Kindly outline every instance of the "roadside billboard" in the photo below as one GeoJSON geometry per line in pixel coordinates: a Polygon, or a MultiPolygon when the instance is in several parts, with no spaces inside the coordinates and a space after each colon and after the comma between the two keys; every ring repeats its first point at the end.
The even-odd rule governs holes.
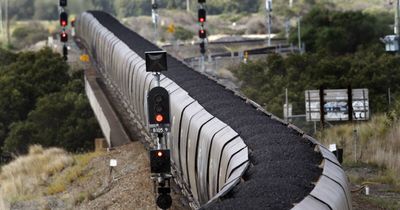
{"type": "MultiPolygon", "coordinates": [[[[327,121],[345,121],[349,120],[348,114],[348,93],[347,89],[328,89],[324,91],[324,113],[325,111],[324,120],[327,121]]],[[[369,120],[369,106],[368,89],[352,89],[352,94],[353,120],[369,120]]],[[[320,90],[305,90],[305,99],[306,117],[307,121],[320,121],[320,90]]]]}

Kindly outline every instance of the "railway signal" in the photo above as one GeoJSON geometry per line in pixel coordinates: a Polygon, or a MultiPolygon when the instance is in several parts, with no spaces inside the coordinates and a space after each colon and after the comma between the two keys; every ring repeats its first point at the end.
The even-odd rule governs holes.
{"type": "Polygon", "coordinates": [[[205,28],[206,16],[206,9],[205,5],[206,1],[204,0],[198,0],[199,5],[198,14],[198,21],[200,25],[200,27],[198,35],[201,40],[200,46],[201,60],[201,69],[203,72],[204,68],[204,63],[206,50],[205,45],[206,47],[205,43],[207,38],[207,32],[205,28]]]}
{"type": "Polygon", "coordinates": [[[155,150],[151,150],[150,153],[150,157],[151,173],[170,173],[171,171],[170,151],[171,150],[163,149],[159,149],[155,150]]]}
{"type": "Polygon", "coordinates": [[[60,22],[60,26],[62,27],[62,31],[60,34],[60,41],[64,43],[62,50],[63,58],[65,60],[69,59],[68,58],[68,49],[66,45],[66,42],[68,42],[68,35],[66,32],[65,28],[67,27],[68,23],[68,15],[63,8],[67,6],[67,0],[61,0],[59,1],[60,9],[60,16],[59,14],[60,22]]]}
{"type": "Polygon", "coordinates": [[[60,0],[59,3],[60,7],[66,7],[67,5],[67,0],[60,0]]]}
{"type": "Polygon", "coordinates": [[[68,42],[68,34],[64,31],[62,31],[60,35],[60,41],[64,43],[68,42]]]}
{"type": "MultiPolygon", "coordinates": [[[[150,151],[150,155],[151,173],[154,174],[169,174],[171,173],[171,169],[170,150],[162,149],[158,149],[156,150],[152,150],[150,151]]],[[[168,178],[158,183],[157,193],[158,195],[156,201],[157,206],[162,209],[167,209],[171,207],[172,203],[172,199],[170,195],[171,191],[170,185],[170,181],[169,177],[165,177],[161,176],[163,178],[168,178]]]]}
{"type": "Polygon", "coordinates": [[[68,14],[65,12],[61,12],[60,15],[60,24],[62,27],[66,27],[68,24],[68,14]]]}
{"type": "Polygon", "coordinates": [[[200,29],[199,32],[199,38],[201,39],[205,39],[207,37],[206,30],[204,29],[200,29]]]}
{"type": "Polygon", "coordinates": [[[149,124],[152,125],[158,125],[158,126],[162,125],[162,126],[171,124],[170,123],[170,111],[169,98],[169,94],[167,90],[165,88],[161,87],[155,87],[149,92],[148,97],[148,104],[149,124]]]}
{"type": "Polygon", "coordinates": [[[167,141],[168,140],[167,135],[170,125],[170,102],[168,90],[160,86],[160,79],[161,71],[167,71],[167,55],[165,51],[152,51],[150,52],[145,52],[146,68],[146,72],[153,72],[157,82],[157,87],[152,88],[149,92],[147,96],[148,119],[150,132],[157,135],[156,145],[157,143],[157,149],[150,150],[150,155],[151,177],[155,185],[155,190],[158,183],[158,191],[156,192],[158,195],[156,202],[157,206],[162,209],[166,209],[170,208],[172,201],[171,196],[168,194],[172,191],[170,189],[171,169],[170,150],[166,149],[167,141]]]}
{"type": "Polygon", "coordinates": [[[203,8],[202,8],[198,10],[198,20],[201,24],[202,23],[206,22],[206,10],[203,8]]]}

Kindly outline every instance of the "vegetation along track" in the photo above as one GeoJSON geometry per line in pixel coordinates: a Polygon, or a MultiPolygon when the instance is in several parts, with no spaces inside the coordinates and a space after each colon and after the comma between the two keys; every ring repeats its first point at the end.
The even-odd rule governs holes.
{"type": "MultiPolygon", "coordinates": [[[[289,209],[309,195],[322,174],[322,170],[319,166],[323,160],[322,154],[315,151],[315,143],[305,138],[300,131],[290,128],[286,124],[262,110],[253,103],[249,103],[245,98],[241,97],[207,77],[193,70],[174,57],[168,56],[168,71],[163,74],[173,81],[186,91],[206,109],[211,114],[227,124],[237,132],[249,149],[249,157],[250,165],[239,184],[230,192],[217,201],[203,207],[214,209],[289,209]]],[[[144,59],[145,51],[160,50],[158,47],[121,24],[114,18],[107,13],[96,11],[89,12],[106,28],[121,40],[135,52],[144,59]]]]}

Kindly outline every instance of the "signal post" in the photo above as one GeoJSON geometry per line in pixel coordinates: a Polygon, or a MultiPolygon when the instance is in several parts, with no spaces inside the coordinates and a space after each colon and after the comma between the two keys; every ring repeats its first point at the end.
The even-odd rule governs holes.
{"type": "Polygon", "coordinates": [[[145,53],[146,61],[146,72],[153,72],[153,73],[157,81],[157,86],[150,90],[147,96],[147,105],[149,130],[156,140],[156,148],[151,149],[150,152],[151,178],[154,182],[155,193],[158,195],[156,202],[158,207],[162,209],[168,209],[172,204],[172,200],[170,195],[171,191],[170,182],[172,177],[171,172],[171,168],[170,151],[167,147],[168,135],[167,135],[170,130],[170,107],[169,94],[167,90],[160,86],[160,79],[161,71],[167,71],[166,51],[154,51],[145,53]]]}
{"type": "Polygon", "coordinates": [[[207,30],[205,29],[206,15],[206,5],[205,7],[206,0],[198,0],[199,7],[198,12],[198,20],[200,27],[198,35],[201,41],[200,44],[201,62],[201,66],[202,72],[204,69],[204,63],[206,51],[206,50],[207,30]]]}
{"type": "Polygon", "coordinates": [[[67,5],[67,0],[61,0],[59,1],[60,11],[60,25],[62,28],[62,30],[60,34],[60,41],[65,44],[63,44],[63,48],[62,50],[63,54],[63,58],[64,60],[68,60],[68,48],[66,44],[68,41],[68,35],[66,31],[66,28],[68,24],[68,15],[66,11],[65,13],[65,8],[67,5]]]}

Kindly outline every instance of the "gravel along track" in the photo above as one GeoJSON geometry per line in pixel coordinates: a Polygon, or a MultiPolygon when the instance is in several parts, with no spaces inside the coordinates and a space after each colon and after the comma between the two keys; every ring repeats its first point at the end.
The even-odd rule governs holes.
{"type": "MultiPolygon", "coordinates": [[[[318,166],[322,160],[322,156],[314,150],[313,144],[302,137],[302,135],[278,121],[259,111],[229,90],[190,68],[175,58],[168,56],[168,70],[164,74],[188,92],[192,98],[196,99],[207,111],[229,125],[239,134],[249,148],[249,157],[251,165],[243,177],[243,181],[238,185],[220,201],[210,205],[206,208],[215,209],[291,209],[294,203],[298,203],[311,192],[314,187],[313,183],[317,181],[323,171],[318,166]]],[[[140,56],[144,59],[145,51],[160,50],[158,47],[121,24],[113,17],[106,13],[98,11],[89,11],[103,25],[110,30],[140,56]]]]}

